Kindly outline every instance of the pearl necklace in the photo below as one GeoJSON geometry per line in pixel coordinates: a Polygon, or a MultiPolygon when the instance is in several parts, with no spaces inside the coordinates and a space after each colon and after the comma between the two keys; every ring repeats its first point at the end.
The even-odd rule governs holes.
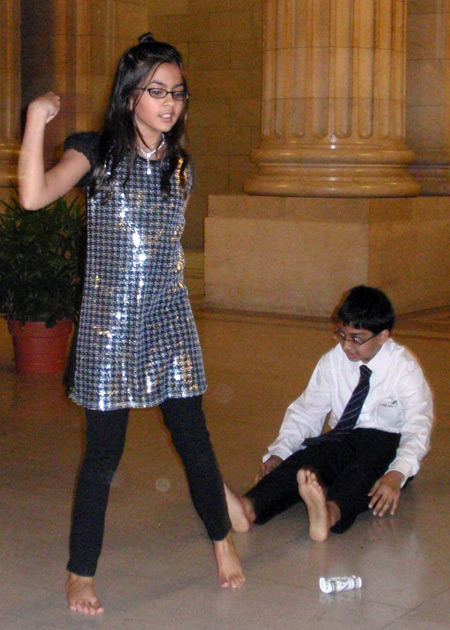
{"type": "Polygon", "coordinates": [[[165,139],[163,134],[162,137],[161,141],[157,147],[155,149],[148,152],[144,151],[141,147],[137,145],[137,149],[138,153],[147,160],[147,175],[151,174],[150,160],[153,155],[157,154],[157,153],[165,144],[165,139]]]}

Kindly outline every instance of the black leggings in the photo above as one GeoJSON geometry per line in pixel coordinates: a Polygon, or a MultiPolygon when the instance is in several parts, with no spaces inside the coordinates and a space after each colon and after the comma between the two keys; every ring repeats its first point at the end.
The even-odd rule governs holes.
{"type": "Polygon", "coordinates": [[[301,467],[308,467],[316,470],[327,489],[327,499],[336,502],[341,512],[341,519],[331,530],[336,533],[342,533],[350,527],[358,514],[368,509],[369,498],[367,494],[377,479],[382,476],[394,459],[401,435],[374,429],[354,429],[341,443],[332,440],[310,446],[293,454],[267,475],[245,495],[252,501],[256,516],[256,523],[262,524],[301,500],[298,487],[297,474],[301,467]]]}
{"type": "MultiPolygon", "coordinates": [[[[102,546],[106,511],[111,481],[118,467],[124,447],[129,413],[129,409],[106,411],[95,411],[86,409],[86,448],[76,487],[70,539],[70,557],[67,567],[69,571],[82,576],[94,576],[102,546]]],[[[173,443],[181,458],[184,465],[193,502],[212,540],[219,541],[225,538],[231,527],[226,504],[223,483],[214,454],[202,409],[202,397],[198,396],[193,398],[169,399],[160,404],[164,421],[171,434],[173,443]]]]}

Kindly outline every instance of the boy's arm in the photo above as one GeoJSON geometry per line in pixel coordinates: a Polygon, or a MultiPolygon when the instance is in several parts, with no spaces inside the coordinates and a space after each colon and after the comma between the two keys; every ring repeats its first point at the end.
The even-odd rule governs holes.
{"type": "Polygon", "coordinates": [[[89,172],[90,166],[89,161],[83,154],[71,149],[64,153],[63,158],[52,168],[45,172],[44,165],[44,138],[46,125],[59,113],[60,105],[60,98],[51,92],[49,92],[32,101],[28,107],[26,123],[18,165],[19,193],[21,203],[26,209],[36,210],[54,201],[65,194],[75,186],[85,173],[89,172]]]}
{"type": "Polygon", "coordinates": [[[374,515],[382,516],[386,513],[394,514],[397,508],[400,497],[401,489],[409,477],[415,476],[419,469],[421,461],[428,451],[433,420],[433,411],[432,394],[420,367],[417,365],[412,368],[410,364],[410,369],[400,377],[398,385],[399,397],[404,414],[404,421],[402,426],[400,443],[393,461],[386,472],[374,485],[369,493],[370,500],[369,508],[373,510],[374,515]]]}
{"type": "Polygon", "coordinates": [[[326,354],[318,363],[305,390],[300,397],[289,406],[285,414],[278,437],[268,448],[268,451],[263,458],[264,463],[271,461],[276,464],[277,460],[283,460],[302,448],[303,442],[306,438],[315,436],[321,433],[327,415],[331,407],[331,399],[328,373],[329,369],[328,365],[330,360],[326,354]]]}
{"type": "Polygon", "coordinates": [[[421,462],[429,450],[430,440],[433,421],[433,403],[431,391],[419,365],[417,365],[415,370],[402,374],[398,386],[399,398],[404,414],[404,420],[400,430],[401,439],[394,459],[387,471],[397,471],[404,475],[403,486],[407,479],[416,475],[419,470],[421,462]]]}

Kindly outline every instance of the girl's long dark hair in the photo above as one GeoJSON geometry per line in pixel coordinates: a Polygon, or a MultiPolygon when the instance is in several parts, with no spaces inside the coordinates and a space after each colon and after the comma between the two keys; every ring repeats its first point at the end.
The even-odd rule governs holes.
{"type": "MultiPolygon", "coordinates": [[[[102,130],[100,134],[98,156],[90,186],[90,194],[97,194],[102,188],[107,190],[119,164],[124,158],[128,157],[128,174],[123,184],[125,185],[132,171],[136,157],[136,136],[140,135],[134,117],[134,104],[142,95],[135,96],[135,89],[140,86],[152,69],[157,69],[162,63],[176,63],[182,72],[183,82],[183,89],[187,91],[187,84],[184,75],[181,55],[174,47],[167,43],[157,41],[148,33],[139,37],[139,43],[125,51],[118,64],[102,130]]],[[[174,126],[165,134],[166,148],[162,164],[161,190],[165,196],[170,195],[170,178],[179,167],[181,184],[187,194],[188,184],[186,176],[186,169],[190,161],[189,155],[185,147],[186,141],[185,120],[188,101],[187,100],[184,109],[174,126]]]]}

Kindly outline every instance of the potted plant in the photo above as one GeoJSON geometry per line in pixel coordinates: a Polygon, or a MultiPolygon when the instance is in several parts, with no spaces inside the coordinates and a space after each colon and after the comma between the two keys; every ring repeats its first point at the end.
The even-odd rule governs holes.
{"type": "Polygon", "coordinates": [[[19,204],[17,192],[14,188],[10,203],[0,200],[4,210],[0,215],[0,313],[8,320],[8,329],[12,335],[17,370],[21,372],[62,372],[65,364],[68,337],[79,313],[85,230],[85,216],[82,205],[75,200],[70,203],[62,198],[37,211],[27,211],[19,204]]]}

